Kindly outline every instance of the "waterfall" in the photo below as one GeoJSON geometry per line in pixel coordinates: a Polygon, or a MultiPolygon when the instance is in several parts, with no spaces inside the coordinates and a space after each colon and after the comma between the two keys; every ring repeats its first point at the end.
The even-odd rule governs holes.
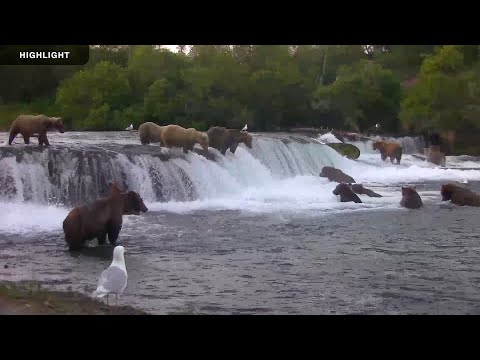
{"type": "Polygon", "coordinates": [[[307,137],[277,134],[273,135],[254,134],[254,147],[250,149],[241,144],[234,155],[228,151],[225,157],[211,147],[209,159],[196,153],[183,154],[181,149],[163,149],[156,145],[144,146],[135,141],[115,141],[112,134],[107,133],[106,138],[96,144],[88,135],[83,143],[75,133],[63,144],[57,144],[44,148],[33,145],[25,146],[21,144],[0,146],[0,201],[25,201],[44,204],[74,205],[93,200],[106,193],[110,181],[117,181],[123,188],[136,191],[148,202],[189,201],[210,199],[233,195],[248,187],[263,186],[272,181],[299,176],[318,175],[323,166],[336,164],[344,159],[334,150],[307,137]]]}

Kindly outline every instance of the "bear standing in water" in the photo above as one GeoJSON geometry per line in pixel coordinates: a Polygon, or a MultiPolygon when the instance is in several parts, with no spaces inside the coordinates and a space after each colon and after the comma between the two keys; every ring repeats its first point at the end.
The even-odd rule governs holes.
{"type": "Polygon", "coordinates": [[[480,195],[477,194],[470,190],[457,185],[452,183],[447,184],[443,184],[441,189],[442,201],[447,201],[451,200],[452,203],[461,206],[469,206],[480,207],[480,195]]]}
{"type": "Polygon", "coordinates": [[[71,250],[79,250],[84,247],[86,241],[97,238],[99,246],[105,244],[107,235],[110,243],[114,245],[118,237],[122,227],[123,215],[148,211],[140,196],[136,193],[132,191],[123,193],[116,183],[112,183],[109,196],[101,198],[89,204],[77,206],[68,214],[63,223],[63,228],[66,242],[71,250]]]}
{"type": "Polygon", "coordinates": [[[335,195],[340,195],[340,202],[349,202],[362,203],[361,199],[355,194],[349,185],[349,184],[345,183],[341,183],[336,186],[336,188],[331,192],[335,195]]]}
{"type": "Polygon", "coordinates": [[[18,134],[22,135],[24,139],[24,143],[28,145],[30,142],[30,137],[34,136],[38,136],[39,145],[50,146],[46,133],[50,130],[56,130],[61,133],[64,133],[64,127],[62,119],[58,117],[50,117],[43,115],[20,115],[11,124],[8,144],[11,145],[13,141],[18,134]]]}
{"type": "Polygon", "coordinates": [[[412,187],[408,186],[409,187],[402,187],[402,198],[399,204],[403,207],[411,209],[418,209],[422,207],[423,203],[420,196],[417,192],[415,188],[416,187],[412,187]]]}
{"type": "Polygon", "coordinates": [[[318,175],[321,177],[326,177],[329,181],[341,183],[343,182],[348,183],[355,183],[356,181],[350,176],[344,173],[339,169],[330,166],[327,166],[323,167],[320,174],[318,175]]]}
{"type": "Polygon", "coordinates": [[[385,161],[389,156],[391,162],[392,164],[395,158],[397,160],[397,164],[400,164],[401,159],[403,151],[402,146],[399,144],[391,142],[383,141],[375,141],[372,146],[373,150],[379,150],[381,154],[381,159],[385,161]]]}

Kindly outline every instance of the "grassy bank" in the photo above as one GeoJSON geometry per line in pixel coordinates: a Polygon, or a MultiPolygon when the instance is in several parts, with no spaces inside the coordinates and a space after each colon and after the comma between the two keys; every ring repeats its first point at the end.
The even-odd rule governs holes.
{"type": "Polygon", "coordinates": [[[10,282],[0,282],[0,315],[147,315],[147,313],[129,306],[109,306],[98,300],[94,300],[83,294],[72,292],[65,292],[49,290],[42,287],[40,283],[36,282],[22,282],[18,283],[10,282]]]}

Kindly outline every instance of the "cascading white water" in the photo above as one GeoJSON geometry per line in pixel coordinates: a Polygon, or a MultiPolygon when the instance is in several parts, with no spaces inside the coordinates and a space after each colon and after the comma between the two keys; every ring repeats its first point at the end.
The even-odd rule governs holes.
{"type": "Polygon", "coordinates": [[[67,208],[95,199],[105,194],[109,181],[115,181],[125,188],[139,192],[151,210],[157,209],[179,211],[203,208],[218,209],[256,209],[261,211],[289,209],[340,209],[352,207],[352,204],[340,204],[332,192],[335,184],[318,176],[324,166],[334,166],[354,177],[357,182],[378,186],[377,190],[384,193],[384,198],[366,199],[364,204],[353,205],[357,208],[389,205],[396,206],[400,195],[398,191],[388,195],[389,187],[404,182],[450,180],[462,181],[480,179],[480,170],[447,170],[430,167],[415,159],[406,161],[400,166],[381,161],[379,155],[368,149],[369,144],[364,144],[368,161],[363,161],[364,153],[358,162],[344,158],[331,148],[305,136],[279,134],[255,135],[252,150],[241,144],[234,155],[227,150],[225,157],[211,147],[210,152],[214,159],[208,159],[196,153],[183,154],[181,149],[162,149],[157,145],[141,146],[137,139],[117,141],[116,134],[109,134],[104,138],[100,138],[95,146],[90,138],[88,143],[82,143],[77,137],[66,145],[41,150],[34,146],[26,147],[0,147],[0,202],[35,203],[42,205],[61,205],[67,208]]]}
{"type": "MultiPolygon", "coordinates": [[[[242,144],[234,155],[228,151],[224,157],[216,150],[211,148],[210,152],[216,156],[216,162],[194,153],[183,155],[180,149],[172,149],[148,148],[159,153],[137,153],[128,151],[100,150],[85,146],[79,150],[71,151],[67,149],[48,149],[23,153],[17,148],[17,153],[3,154],[0,160],[1,167],[0,178],[1,199],[44,203],[74,204],[97,197],[105,192],[108,182],[113,180],[122,184],[127,188],[138,192],[148,202],[201,200],[228,196],[241,192],[243,188],[251,186],[263,186],[275,180],[302,175],[318,175],[324,165],[332,165],[341,158],[334,150],[306,139],[300,142],[284,137],[268,137],[260,136],[255,138],[255,146],[249,150],[242,144]],[[158,155],[162,153],[172,156],[167,162],[158,155]]],[[[142,150],[146,147],[137,146],[142,150]]]]}

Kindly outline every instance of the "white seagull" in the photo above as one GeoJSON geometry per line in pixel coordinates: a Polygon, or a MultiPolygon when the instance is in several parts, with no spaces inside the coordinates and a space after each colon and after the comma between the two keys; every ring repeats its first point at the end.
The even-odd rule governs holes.
{"type": "Polygon", "coordinates": [[[129,131],[133,130],[133,124],[132,124],[124,130],[129,131]]]}
{"type": "Polygon", "coordinates": [[[247,131],[248,129],[248,128],[247,124],[246,124],[241,131],[247,131]]]}
{"type": "Polygon", "coordinates": [[[122,294],[127,285],[127,281],[128,277],[125,264],[124,255],[125,250],[123,246],[116,246],[113,253],[113,259],[111,265],[105,270],[101,274],[96,290],[92,294],[92,298],[103,298],[106,294],[108,303],[108,298],[109,294],[115,294],[116,298],[116,304],[118,304],[118,295],[122,294]]]}

